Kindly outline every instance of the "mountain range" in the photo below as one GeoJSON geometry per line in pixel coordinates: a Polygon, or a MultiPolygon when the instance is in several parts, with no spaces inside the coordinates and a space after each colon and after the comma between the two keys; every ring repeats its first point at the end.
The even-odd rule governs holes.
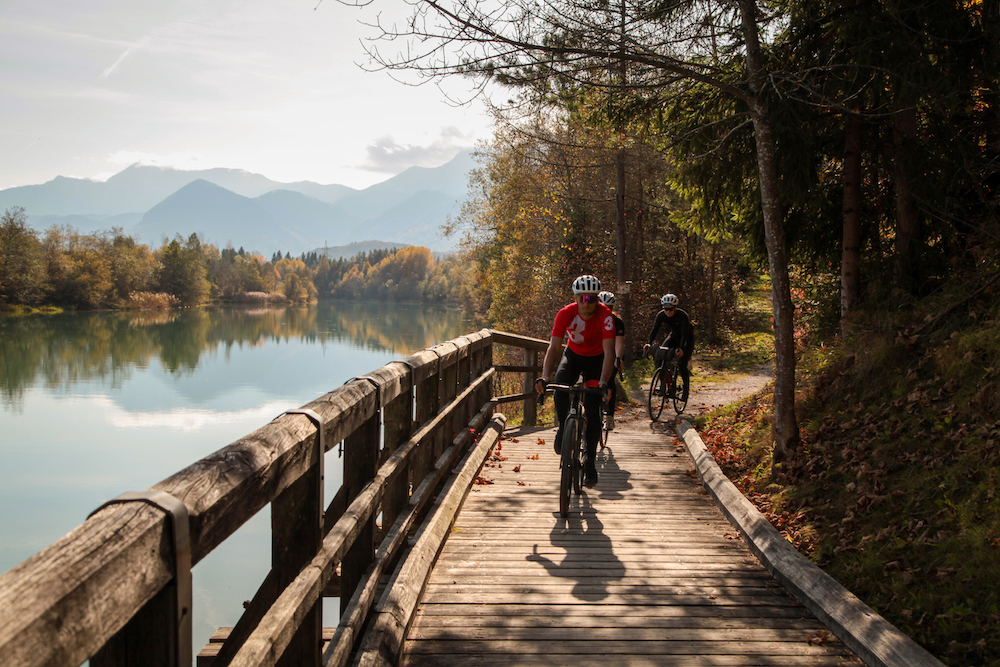
{"type": "Polygon", "coordinates": [[[280,183],[254,173],[234,169],[184,170],[134,164],[103,182],[59,176],[47,183],[0,190],[0,211],[19,205],[25,209],[30,227],[42,231],[52,225],[68,225],[84,234],[118,227],[154,248],[178,234],[185,238],[195,232],[201,240],[221,248],[229,244],[269,256],[277,250],[295,255],[332,246],[344,246],[365,241],[424,246],[441,253],[453,249],[454,240],[441,238],[440,228],[450,216],[457,216],[466,197],[469,171],[476,167],[471,152],[463,152],[444,165],[434,168],[413,167],[394,177],[361,190],[341,185],[326,185],[310,182],[280,183]]]}

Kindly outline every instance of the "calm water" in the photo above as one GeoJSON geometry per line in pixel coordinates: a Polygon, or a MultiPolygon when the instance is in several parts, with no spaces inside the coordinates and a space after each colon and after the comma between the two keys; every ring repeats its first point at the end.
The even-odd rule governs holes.
{"type": "MultiPolygon", "coordinates": [[[[75,528],[99,505],[125,491],[142,490],[259,427],[286,410],[296,408],[356,377],[421,349],[476,330],[459,312],[425,306],[325,304],[298,308],[233,308],[147,313],[92,313],[0,318],[0,572],[4,572],[75,528]]],[[[233,625],[269,569],[269,513],[264,510],[194,568],[194,644],[197,651],[217,627],[233,625]]],[[[340,462],[334,449],[326,456],[327,497],[340,486],[340,462]]],[[[326,625],[335,625],[339,608],[335,601],[325,604],[326,625]]]]}

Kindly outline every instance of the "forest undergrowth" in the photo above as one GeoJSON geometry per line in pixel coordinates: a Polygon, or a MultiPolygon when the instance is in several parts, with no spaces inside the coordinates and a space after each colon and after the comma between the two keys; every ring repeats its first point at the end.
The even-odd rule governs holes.
{"type": "Polygon", "coordinates": [[[1000,498],[996,497],[1000,456],[1000,323],[995,295],[971,297],[945,291],[892,312],[858,312],[835,341],[803,345],[798,363],[796,408],[803,440],[799,456],[772,473],[770,446],[773,386],[695,421],[702,437],[727,475],[792,544],[879,613],[949,666],[1000,666],[1000,534],[1000,498]]]}

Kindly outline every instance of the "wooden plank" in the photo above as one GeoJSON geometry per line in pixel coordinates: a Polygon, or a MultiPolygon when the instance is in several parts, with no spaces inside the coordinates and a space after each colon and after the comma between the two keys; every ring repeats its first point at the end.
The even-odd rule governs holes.
{"type": "Polygon", "coordinates": [[[635,656],[590,654],[586,656],[574,655],[520,655],[513,659],[509,654],[493,655],[479,653],[474,655],[464,654],[439,654],[421,654],[402,661],[402,667],[619,667],[705,667],[709,665],[716,667],[745,667],[749,664],[759,667],[843,667],[857,665],[854,657],[828,656],[768,656],[764,655],[754,656],[750,663],[744,655],[728,656],[712,656],[710,663],[701,655],[677,655],[635,656]]]}
{"type": "Polygon", "coordinates": [[[661,634],[660,640],[637,640],[626,635],[619,639],[612,639],[592,630],[581,631],[593,636],[587,638],[570,635],[559,639],[557,633],[549,632],[540,637],[482,639],[445,639],[434,641],[414,641],[408,648],[408,656],[446,652],[452,654],[504,653],[508,654],[591,655],[596,652],[609,657],[619,655],[742,655],[749,659],[757,655],[782,656],[790,655],[809,656],[851,656],[850,652],[841,643],[813,644],[808,642],[804,633],[789,635],[791,640],[755,640],[746,629],[730,632],[727,639],[698,638],[696,632],[674,631],[661,634]],[[541,651],[537,650],[540,644],[545,648],[541,651]]]}

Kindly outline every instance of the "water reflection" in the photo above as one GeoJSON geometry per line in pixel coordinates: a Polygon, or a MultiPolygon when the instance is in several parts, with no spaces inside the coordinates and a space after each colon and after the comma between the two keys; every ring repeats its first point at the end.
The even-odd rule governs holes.
{"type": "Polygon", "coordinates": [[[131,378],[133,372],[157,362],[174,377],[193,373],[206,354],[222,351],[228,360],[234,349],[260,347],[266,343],[296,341],[323,346],[330,342],[346,343],[355,348],[404,355],[468,331],[460,312],[437,307],[381,304],[322,304],[306,307],[268,308],[231,307],[193,310],[98,313],[66,313],[50,316],[0,317],[0,400],[6,410],[22,411],[25,391],[32,386],[43,386],[50,391],[64,390],[81,382],[97,380],[106,387],[118,389],[131,378]]]}

